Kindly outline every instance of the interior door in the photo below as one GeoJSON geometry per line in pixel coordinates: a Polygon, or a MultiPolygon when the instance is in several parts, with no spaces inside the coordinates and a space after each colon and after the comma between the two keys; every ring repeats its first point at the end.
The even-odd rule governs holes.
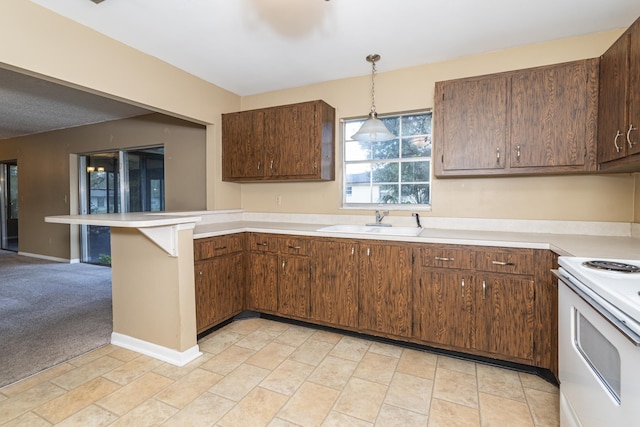
{"type": "Polygon", "coordinates": [[[0,249],[18,252],[18,168],[16,160],[0,164],[0,181],[2,185],[0,187],[0,206],[2,206],[2,211],[0,214],[1,221],[0,230],[1,242],[0,249]]]}

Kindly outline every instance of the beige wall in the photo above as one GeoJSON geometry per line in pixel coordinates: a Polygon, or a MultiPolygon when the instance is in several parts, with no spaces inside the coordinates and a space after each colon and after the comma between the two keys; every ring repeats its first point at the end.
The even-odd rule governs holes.
{"type": "Polygon", "coordinates": [[[19,171],[19,251],[65,259],[77,258],[77,253],[70,245],[71,241],[77,241],[77,235],[69,226],[45,223],[44,217],[50,215],[77,214],[77,159],[76,154],[158,145],[165,146],[166,209],[171,210],[201,210],[206,208],[205,172],[206,139],[204,126],[159,114],[153,114],[132,118],[0,141],[0,160],[17,160],[19,171]]]}
{"type": "MultiPolygon", "coordinates": [[[[604,176],[597,175],[470,179],[434,179],[432,190],[433,210],[426,216],[601,221],[617,221],[628,222],[634,220],[634,188],[637,181],[629,174],[604,176]]],[[[396,112],[432,107],[435,81],[472,76],[599,56],[620,36],[622,29],[608,32],[539,44],[389,72],[380,72],[376,78],[376,105],[379,113],[396,112]]],[[[340,210],[340,182],[328,183],[242,184],[242,207],[248,211],[319,213],[339,214],[370,213],[340,210]],[[282,195],[282,203],[279,207],[275,203],[276,195],[282,195]]],[[[336,108],[338,117],[343,118],[366,115],[370,107],[369,86],[371,77],[365,76],[242,98],[242,109],[249,109],[314,99],[323,99],[336,108]]],[[[336,177],[341,177],[341,154],[338,143],[336,177]]],[[[384,51],[383,56],[378,68],[384,70],[384,51]]],[[[363,60],[363,73],[369,65],[363,60]]],[[[396,215],[409,215],[397,211],[396,215]]]]}

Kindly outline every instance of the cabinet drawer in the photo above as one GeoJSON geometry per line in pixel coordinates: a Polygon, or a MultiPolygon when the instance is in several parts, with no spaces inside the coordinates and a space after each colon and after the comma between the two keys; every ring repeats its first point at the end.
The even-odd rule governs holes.
{"type": "Polygon", "coordinates": [[[244,239],[242,235],[232,235],[226,236],[205,238],[194,241],[194,260],[196,261],[236,252],[239,252],[243,250],[243,243],[244,239]]]}
{"type": "Polygon", "coordinates": [[[533,254],[533,250],[521,249],[502,248],[497,250],[480,250],[476,252],[475,262],[477,271],[529,275],[534,274],[533,254]]]}
{"type": "Polygon", "coordinates": [[[278,239],[276,236],[265,234],[250,234],[248,241],[248,247],[250,251],[267,252],[278,252],[278,239]]]}
{"type": "Polygon", "coordinates": [[[310,255],[311,247],[310,240],[291,236],[286,238],[279,238],[279,249],[281,253],[285,254],[306,255],[310,255]]]}
{"type": "Polygon", "coordinates": [[[466,269],[472,269],[474,266],[474,259],[472,251],[456,247],[438,246],[423,248],[422,253],[422,265],[426,267],[439,268],[466,269]]]}

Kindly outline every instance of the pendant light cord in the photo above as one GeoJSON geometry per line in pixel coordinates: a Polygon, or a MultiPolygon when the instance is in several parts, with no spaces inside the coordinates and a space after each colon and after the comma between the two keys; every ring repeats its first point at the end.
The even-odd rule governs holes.
{"type": "Polygon", "coordinates": [[[377,113],[376,114],[375,100],[375,84],[376,64],[376,60],[378,59],[372,58],[370,62],[372,63],[372,70],[371,91],[371,112],[374,117],[377,113]]]}

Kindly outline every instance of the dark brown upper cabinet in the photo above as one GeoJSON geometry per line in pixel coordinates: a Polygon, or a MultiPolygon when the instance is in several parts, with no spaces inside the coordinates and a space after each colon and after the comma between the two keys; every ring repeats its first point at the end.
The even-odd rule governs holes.
{"type": "Polygon", "coordinates": [[[640,18],[602,55],[600,62],[600,90],[598,132],[598,161],[600,170],[608,172],[640,172],[640,24],[640,18]]]}
{"type": "Polygon", "coordinates": [[[321,100],[227,114],[222,114],[222,181],[326,181],[335,179],[335,109],[321,100]]]}
{"type": "Polygon", "coordinates": [[[596,58],[483,76],[439,82],[435,85],[434,122],[434,168],[436,177],[584,173],[596,170],[596,144],[598,93],[598,59],[596,58]]]}

